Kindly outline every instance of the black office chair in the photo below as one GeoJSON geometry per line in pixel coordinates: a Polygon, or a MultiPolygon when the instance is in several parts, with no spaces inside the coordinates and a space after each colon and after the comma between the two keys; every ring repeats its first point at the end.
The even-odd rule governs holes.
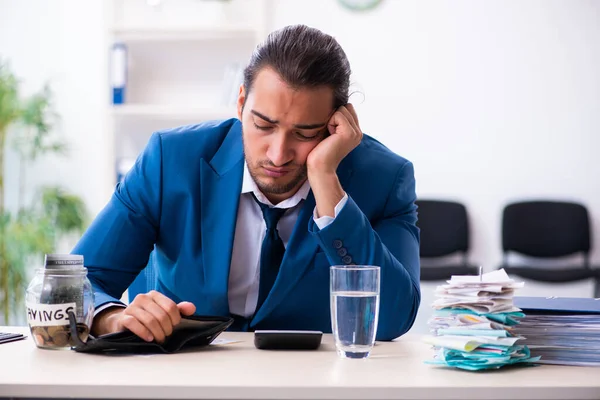
{"type": "Polygon", "coordinates": [[[519,276],[523,278],[542,282],[555,283],[573,282],[588,279],[595,279],[595,297],[600,297],[600,270],[591,267],[589,263],[590,241],[590,229],[588,211],[583,205],[569,202],[541,201],[529,201],[510,204],[504,208],[502,223],[503,263],[502,267],[509,274],[519,276]],[[583,255],[583,266],[552,267],[528,266],[510,266],[508,260],[509,251],[528,256],[543,259],[548,259],[573,255],[580,253],[583,255]]]}
{"type": "Polygon", "coordinates": [[[466,206],[456,202],[433,200],[417,200],[418,210],[418,220],[417,225],[421,231],[420,235],[421,239],[420,251],[421,261],[421,281],[433,281],[450,279],[452,275],[479,274],[478,267],[468,263],[469,239],[469,230],[466,206]],[[445,263],[440,265],[430,262],[455,254],[462,254],[462,261],[458,263],[445,263]]]}

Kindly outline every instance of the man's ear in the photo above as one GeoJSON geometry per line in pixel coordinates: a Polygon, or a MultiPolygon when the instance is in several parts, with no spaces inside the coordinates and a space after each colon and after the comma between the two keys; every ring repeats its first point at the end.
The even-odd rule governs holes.
{"type": "Polygon", "coordinates": [[[239,120],[241,121],[242,119],[242,114],[244,106],[246,99],[246,93],[245,88],[243,84],[241,84],[240,87],[237,102],[237,115],[239,120]]]}

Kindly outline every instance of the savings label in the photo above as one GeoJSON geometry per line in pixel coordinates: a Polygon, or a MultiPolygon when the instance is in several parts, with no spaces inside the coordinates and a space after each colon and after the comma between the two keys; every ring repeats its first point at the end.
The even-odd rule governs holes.
{"type": "Polygon", "coordinates": [[[69,325],[68,312],[75,312],[76,308],[76,303],[48,304],[26,303],[27,311],[27,317],[29,326],[48,326],[69,325]]]}

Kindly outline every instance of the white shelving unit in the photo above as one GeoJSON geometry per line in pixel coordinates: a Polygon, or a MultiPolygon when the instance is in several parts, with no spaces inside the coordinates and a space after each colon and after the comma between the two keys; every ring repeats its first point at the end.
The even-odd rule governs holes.
{"type": "Polygon", "coordinates": [[[235,100],[241,81],[241,72],[255,47],[267,34],[269,0],[112,0],[107,3],[107,29],[110,44],[123,43],[127,50],[127,83],[124,103],[110,106],[108,134],[113,142],[110,158],[114,167],[114,183],[124,167],[130,165],[143,149],[152,133],[158,130],[210,120],[236,117],[235,100]]]}
{"type": "Polygon", "coordinates": [[[144,28],[140,29],[114,28],[112,32],[115,38],[125,42],[174,41],[178,42],[191,41],[208,41],[218,39],[226,39],[235,40],[255,36],[257,32],[254,29],[235,26],[219,26],[221,27],[190,29],[156,29],[144,28]]]}
{"type": "Polygon", "coordinates": [[[197,119],[201,120],[224,119],[235,116],[235,108],[226,106],[213,108],[173,105],[139,104],[127,104],[120,106],[115,106],[112,110],[114,116],[118,118],[148,118],[164,120],[180,120],[197,119]]]}

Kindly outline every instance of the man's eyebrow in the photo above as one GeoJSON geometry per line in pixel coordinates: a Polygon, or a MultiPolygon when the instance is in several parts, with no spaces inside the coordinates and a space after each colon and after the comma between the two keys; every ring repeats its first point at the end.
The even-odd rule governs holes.
{"type": "Polygon", "coordinates": [[[273,120],[266,116],[254,110],[251,110],[251,113],[268,122],[272,124],[276,124],[280,121],[273,120]]]}
{"type": "MultiPolygon", "coordinates": [[[[327,121],[323,123],[309,124],[297,124],[293,126],[298,129],[309,130],[325,127],[327,125],[327,121]]],[[[272,124],[276,124],[280,121],[274,120],[254,110],[251,110],[251,113],[268,122],[272,124]]]]}

